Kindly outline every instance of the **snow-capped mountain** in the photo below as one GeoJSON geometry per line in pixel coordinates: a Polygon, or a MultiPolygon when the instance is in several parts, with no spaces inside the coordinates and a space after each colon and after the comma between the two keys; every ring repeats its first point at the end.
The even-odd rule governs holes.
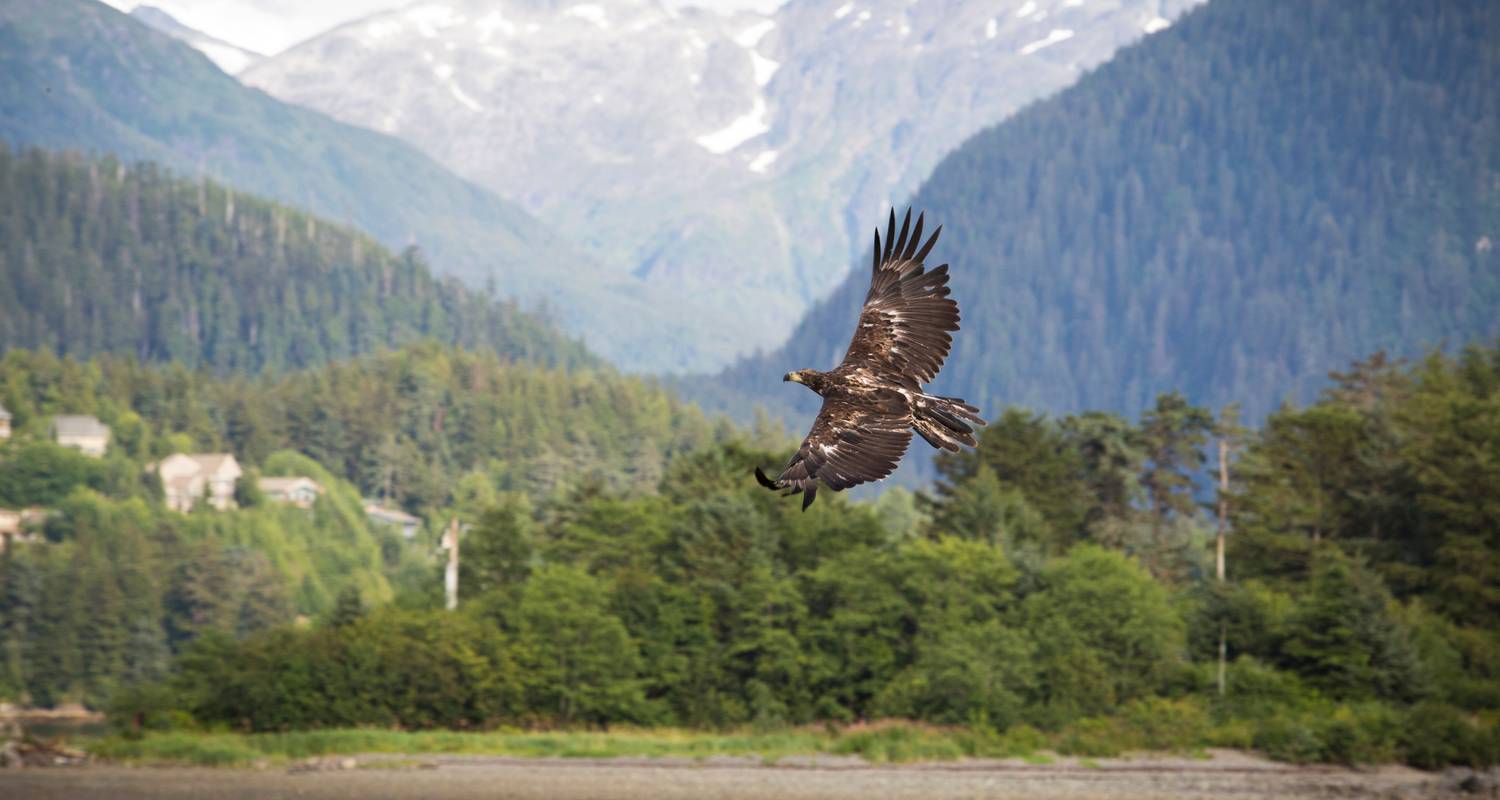
{"type": "Polygon", "coordinates": [[[182,23],[166,11],[149,5],[142,5],[130,10],[130,15],[146,25],[180,40],[200,51],[226,73],[235,75],[265,59],[263,54],[223,41],[182,23]]]}
{"type": "Polygon", "coordinates": [[[241,79],[280,98],[409,140],[459,173],[521,204],[625,275],[687,291],[709,312],[700,317],[737,331],[732,344],[664,342],[624,361],[628,368],[677,371],[713,368],[740,354],[778,344],[809,305],[837,285],[889,204],[908,196],[943,154],[1026,103],[1064,87],[1120,47],[1167,24],[1198,0],[945,0],[793,0],[770,15],[668,8],[652,0],[449,0],[412,5],[341,26],[246,70],[241,79]]]}

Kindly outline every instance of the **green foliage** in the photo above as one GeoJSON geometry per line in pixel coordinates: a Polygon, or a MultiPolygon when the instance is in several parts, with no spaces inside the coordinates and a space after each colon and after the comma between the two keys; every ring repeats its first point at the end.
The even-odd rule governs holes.
{"type": "MultiPolygon", "coordinates": [[[[0,691],[31,702],[112,701],[131,740],[107,745],[129,758],[170,751],[195,759],[184,725],[288,732],[342,726],[491,730],[498,726],[680,725],[755,733],[701,747],[857,753],[876,761],[1029,754],[1047,748],[1087,757],[1216,746],[1256,747],[1284,760],[1360,764],[1402,759],[1427,766],[1494,761],[1500,700],[1500,630],[1459,603],[1455,585],[1484,588],[1483,572],[1444,555],[1445,541],[1477,542],[1477,557],[1493,558],[1485,489],[1438,462],[1459,457],[1439,442],[1457,424],[1475,447],[1489,447],[1484,420],[1500,390],[1494,350],[1435,357],[1412,369],[1362,361],[1311,409],[1285,408],[1260,431],[1240,434],[1231,470],[1229,581],[1211,579],[1195,483],[1207,414],[1166,395],[1138,422],[1091,413],[1054,421],[1017,411],[972,454],[951,458],[928,524],[881,519],[890,506],[834,495],[805,513],[749,479],[752,469],[785,456],[736,438],[703,447],[692,438],[724,435],[690,413],[674,418],[670,401],[632,417],[618,409],[653,396],[643,385],[607,376],[537,372],[438,348],[422,347],[277,380],[233,384],[232,400],[246,410],[274,399],[278,422],[242,439],[264,449],[262,474],[311,476],[328,490],[310,510],[265,503],[231,513],[168,514],[148,492],[115,496],[72,484],[42,542],[17,546],[0,564],[0,691]],[[516,450],[475,448],[469,436],[519,445],[587,439],[600,465],[632,456],[589,422],[595,393],[609,394],[614,420],[680,448],[624,479],[562,471],[545,492],[500,483],[516,450]],[[462,601],[458,612],[437,612],[438,565],[398,535],[367,530],[356,490],[340,476],[365,472],[375,486],[437,499],[416,507],[461,524],[462,601]],[[396,468],[347,457],[375,435],[364,419],[381,418],[396,468]],[[318,421],[294,435],[336,467],[275,448],[302,410],[318,421]],[[1226,692],[1215,691],[1219,632],[1229,641],[1226,692]],[[1029,458],[1068,490],[1057,494],[1025,471],[1029,458]],[[564,407],[581,415],[550,433],[564,407]],[[516,390],[515,406],[482,399],[516,390]],[[1320,507],[1317,519],[1280,510],[1320,507]],[[287,624],[299,611],[321,625],[287,624]]],[[[60,396],[78,397],[112,420],[138,414],[130,448],[143,457],[178,435],[218,445],[225,387],[208,377],[108,360],[85,364],[34,354],[9,354],[0,392],[18,411],[18,440],[0,451],[0,465],[24,449],[60,396]]],[[[397,747],[395,733],[335,731],[274,740],[202,737],[207,759],[245,752],[397,747]]],[[[511,748],[548,753],[680,752],[671,744],[583,739],[528,740],[484,737],[416,740],[421,747],[511,748]]]]}
{"type": "Polygon", "coordinates": [[[1048,566],[1042,576],[1042,588],[1026,599],[1022,611],[1024,624],[1036,639],[1038,672],[1042,680],[1035,700],[1048,720],[1061,722],[1078,716],[1103,714],[1118,704],[1162,690],[1185,655],[1184,622],[1168,601],[1166,592],[1142,567],[1121,555],[1093,545],[1080,545],[1048,566]]]}
{"type": "Polygon", "coordinates": [[[1396,624],[1389,613],[1390,597],[1378,578],[1335,551],[1315,557],[1310,585],[1300,607],[1288,621],[1288,635],[1283,646],[1284,663],[1331,697],[1360,699],[1370,697],[1411,700],[1430,690],[1416,683],[1421,668],[1405,631],[1396,624]]]}
{"type": "Polygon", "coordinates": [[[1011,407],[981,432],[978,450],[938,455],[936,462],[940,476],[932,518],[933,529],[997,541],[1007,520],[1018,532],[1027,527],[1037,528],[1035,514],[1046,525],[1044,530],[1026,532],[1038,540],[1032,543],[1054,554],[1072,542],[1082,524],[1086,490],[1078,451],[1070,445],[1057,422],[1011,407]],[[1000,484],[1017,489],[1020,500],[1002,495],[1000,484]],[[971,479],[977,484],[965,486],[971,479]]]}
{"type": "Polygon", "coordinates": [[[358,725],[398,725],[410,728],[480,724],[515,714],[522,689],[520,671],[508,655],[499,632],[468,617],[435,612],[388,611],[339,625],[317,629],[282,628],[255,635],[234,646],[216,639],[199,639],[183,657],[171,685],[198,718],[223,720],[258,731],[358,725]]]}
{"type": "MultiPolygon", "coordinates": [[[[363,233],[207,181],[182,180],[151,164],[127,167],[112,159],[97,160],[32,150],[15,153],[0,145],[0,351],[38,347],[83,358],[102,353],[131,354],[143,360],[245,372],[305,367],[429,339],[542,363],[580,366],[594,363],[581,347],[517,308],[433,277],[424,261],[411,248],[396,256],[363,233]]],[[[230,402],[224,405],[225,424],[247,441],[272,421],[252,405],[230,402]]],[[[139,420],[122,414],[116,435],[134,452],[139,420]]]]}
{"type": "Polygon", "coordinates": [[[527,676],[529,706],[564,723],[579,721],[598,723],[633,719],[644,702],[637,676],[640,666],[638,650],[621,620],[610,612],[604,584],[576,567],[548,566],[526,583],[516,612],[521,665],[527,676]]]}
{"type": "Polygon", "coordinates": [[[1414,766],[1429,769],[1437,769],[1452,764],[1482,766],[1500,762],[1500,726],[1492,722],[1486,727],[1476,726],[1470,718],[1458,709],[1444,704],[1423,703],[1411,707],[1400,721],[1399,739],[1407,761],[1414,766]]]}
{"type": "Polygon", "coordinates": [[[10,456],[0,463],[0,506],[15,508],[34,505],[49,506],[59,504],[74,488],[85,487],[103,491],[106,481],[106,470],[104,464],[81,453],[76,449],[63,447],[47,442],[31,442],[17,448],[10,456]]]}

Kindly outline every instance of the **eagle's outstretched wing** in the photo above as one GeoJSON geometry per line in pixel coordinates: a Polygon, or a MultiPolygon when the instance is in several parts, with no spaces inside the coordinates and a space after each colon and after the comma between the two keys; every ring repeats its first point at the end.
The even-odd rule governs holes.
{"type": "Polygon", "coordinates": [[[843,364],[863,366],[886,378],[902,383],[914,380],[918,384],[928,383],[936,376],[951,348],[951,333],[959,328],[959,307],[949,296],[947,263],[928,271],[923,264],[942,230],[940,225],[925,244],[920,244],[924,217],[920,215],[911,230],[911,213],[909,208],[897,236],[893,209],[891,213],[883,251],[879,231],[875,232],[871,284],[843,364]]]}
{"type": "Polygon", "coordinates": [[[838,399],[825,399],[808,435],[779,477],[772,482],[757,466],[755,473],[759,482],[769,489],[787,489],[787,495],[804,491],[803,511],[813,503],[820,479],[835,491],[887,477],[900,461],[912,436],[910,415],[860,406],[838,399]]]}

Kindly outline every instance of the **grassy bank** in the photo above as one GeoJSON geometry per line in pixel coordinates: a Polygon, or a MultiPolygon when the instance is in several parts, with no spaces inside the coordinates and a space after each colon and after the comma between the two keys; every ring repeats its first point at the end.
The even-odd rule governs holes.
{"type": "Polygon", "coordinates": [[[854,755],[869,762],[948,761],[965,758],[1050,758],[1049,753],[1100,758],[1136,752],[1202,753],[1208,746],[1261,751],[1280,761],[1367,764],[1401,761],[1428,769],[1450,764],[1485,765],[1500,761],[1500,727],[1494,719],[1473,719],[1441,705],[1417,705],[1405,711],[1379,704],[1334,704],[1323,702],[1252,717],[1217,719],[1195,698],[1132,701],[1112,716],[1089,717],[1047,732],[1019,724],[999,733],[988,726],[946,726],[892,719],[870,723],[729,731],[671,728],[611,728],[607,731],[531,731],[504,728],[491,731],[403,731],[372,728],[321,729],[257,734],[186,729],[82,738],[76,742],[100,758],[143,764],[237,765],[359,753],[506,755],[524,758],[582,758],[751,756],[771,762],[794,755],[854,755]]]}
{"type": "Polygon", "coordinates": [[[598,731],[507,731],[475,732],[344,729],[257,734],[183,731],[149,732],[140,736],[108,736],[81,743],[97,757],[133,763],[169,763],[221,766],[243,765],[265,760],[275,762],[316,756],[373,753],[408,754],[457,754],[569,758],[750,756],[771,762],[792,755],[856,755],[874,763],[957,759],[969,756],[1008,756],[1030,754],[1033,743],[959,728],[947,728],[894,721],[838,730],[812,728],[718,733],[665,728],[598,731]]]}
{"type": "Polygon", "coordinates": [[[1399,761],[1430,769],[1453,763],[1477,765],[1496,763],[1500,729],[1490,720],[1477,725],[1439,707],[1417,707],[1405,715],[1379,705],[1325,705],[1254,719],[1215,721],[1194,699],[1158,700],[1130,703],[1113,716],[1084,719],[1047,733],[1019,724],[999,733],[987,727],[940,726],[896,720],[846,726],[821,726],[721,732],[667,728],[614,728],[608,731],[528,731],[509,729],[480,732],[337,729],[251,734],[187,730],[152,731],[136,735],[89,738],[78,743],[99,758],[127,762],[229,766],[321,756],[369,753],[408,754],[466,754],[568,758],[749,756],[771,762],[792,755],[854,755],[872,763],[955,760],[965,758],[1048,758],[1048,753],[1103,758],[1136,752],[1200,753],[1210,747],[1258,750],[1275,759],[1299,763],[1383,763],[1399,761]]]}

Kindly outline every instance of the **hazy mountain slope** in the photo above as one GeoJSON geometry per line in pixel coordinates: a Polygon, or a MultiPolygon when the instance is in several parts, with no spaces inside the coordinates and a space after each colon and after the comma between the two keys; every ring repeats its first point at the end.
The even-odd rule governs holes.
{"type": "MultiPolygon", "coordinates": [[[[810,303],[835,287],[865,239],[864,229],[890,198],[906,196],[941,156],[969,135],[1070,82],[1121,46],[1160,26],[1196,0],[1044,0],[996,5],[976,0],[910,3],[899,0],[794,0],[770,16],[667,9],[652,0],[594,0],[578,3],[519,0],[454,0],[413,5],[350,23],[279,54],[241,75],[247,83],[344,120],[397,135],[543,218],[622,275],[634,275],[646,286],[684,290],[711,312],[693,332],[691,363],[653,357],[667,369],[724,364],[731,355],[779,344],[810,303]]],[[[660,346],[681,346],[675,338],[659,337],[660,346]]]]}
{"type": "Polygon", "coordinates": [[[264,54],[243,48],[209,35],[182,23],[166,11],[149,5],[143,5],[130,10],[129,15],[154,29],[185,42],[204,54],[225,72],[234,75],[265,59],[264,54]]]}
{"type": "Polygon", "coordinates": [[[437,270],[518,298],[527,307],[547,302],[563,326],[619,360],[640,348],[631,339],[642,331],[691,338],[679,330],[692,316],[692,306],[644,289],[626,277],[607,276],[519,208],[452,174],[416,149],[392,137],[340,123],[318,113],[288,105],[238,83],[190,47],[105,6],[86,0],[0,0],[0,141],[112,153],[126,159],[150,159],[188,175],[207,174],[242,189],[303,207],[333,220],[355,224],[391,247],[418,244],[437,270]]]}
{"type": "Polygon", "coordinates": [[[35,150],[13,153],[0,144],[0,349],[41,348],[83,359],[105,351],[223,371],[306,367],[428,338],[552,365],[591,365],[598,361],[542,320],[462,287],[455,279],[436,281],[415,252],[395,256],[363,233],[210,182],[177,179],[150,163],[127,167],[112,158],[99,160],[35,150]]]}
{"type": "MultiPolygon", "coordinates": [[[[1401,354],[1500,334],[1500,135],[1500,7],[1486,2],[1351,4],[1217,0],[1125,52],[1075,86],[969,141],[940,164],[914,200],[946,228],[934,257],[950,263],[964,324],[937,388],[988,408],[1013,402],[1051,411],[1097,408],[1137,411],[1158,392],[1178,387],[1199,403],[1241,402],[1253,418],[1288,396],[1307,396],[1331,370],[1382,347],[1401,354]]],[[[788,347],[694,386],[700,396],[743,413],[754,400],[811,413],[810,394],[785,389],[778,378],[788,369],[837,363],[867,284],[861,270],[798,326],[788,347]]]]}

